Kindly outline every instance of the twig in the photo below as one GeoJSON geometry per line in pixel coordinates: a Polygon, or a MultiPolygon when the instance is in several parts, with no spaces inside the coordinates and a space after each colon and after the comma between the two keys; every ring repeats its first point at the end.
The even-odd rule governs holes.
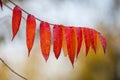
{"type": "MultiPolygon", "coordinates": [[[[31,14],[30,13],[20,7],[18,5],[11,0],[7,0],[15,6],[17,6],[20,8],[21,8],[22,11],[27,14],[31,14]]],[[[37,20],[41,22],[42,21],[44,20],[42,20],[34,16],[36,19],[37,20]]],[[[49,23],[49,24],[54,26],[55,24],[47,22],[49,23]]],[[[11,8],[10,10],[12,10],[11,8]]],[[[44,22],[45,22],[46,21],[44,21],[44,22]]]]}
{"type": "Polygon", "coordinates": [[[28,79],[22,76],[16,72],[10,67],[9,66],[6,62],[5,64],[5,61],[1,58],[0,57],[0,61],[12,72],[18,76],[25,80],[29,80],[28,79]]]}
{"type": "MultiPolygon", "coordinates": [[[[4,5],[5,6],[12,11],[12,8],[7,5],[8,4],[3,3],[4,5]]],[[[22,16],[22,17],[25,21],[25,17],[22,16]]]]}

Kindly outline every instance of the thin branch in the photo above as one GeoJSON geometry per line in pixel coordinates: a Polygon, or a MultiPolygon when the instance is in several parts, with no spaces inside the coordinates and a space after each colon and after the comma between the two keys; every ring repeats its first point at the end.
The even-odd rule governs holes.
{"type": "Polygon", "coordinates": [[[9,66],[6,62],[5,64],[5,61],[1,58],[0,57],[0,61],[12,72],[18,76],[25,80],[29,80],[28,79],[22,76],[16,72],[10,67],[9,66]]]}
{"type": "MultiPolygon", "coordinates": [[[[12,8],[7,5],[8,4],[3,3],[4,5],[5,6],[12,11],[12,8]]],[[[25,21],[25,17],[23,16],[22,17],[25,21]]]]}
{"type": "MultiPolygon", "coordinates": [[[[18,6],[20,8],[21,8],[22,11],[27,14],[31,14],[30,13],[23,9],[19,6],[17,4],[10,0],[7,0],[15,6],[18,6]]],[[[36,19],[37,20],[41,22],[44,20],[42,20],[34,16],[36,19]]],[[[55,24],[47,22],[49,23],[49,24],[54,26],[55,24]]],[[[12,10],[11,8],[10,10],[12,10]]],[[[44,22],[45,22],[46,21],[44,21],[44,22]]]]}

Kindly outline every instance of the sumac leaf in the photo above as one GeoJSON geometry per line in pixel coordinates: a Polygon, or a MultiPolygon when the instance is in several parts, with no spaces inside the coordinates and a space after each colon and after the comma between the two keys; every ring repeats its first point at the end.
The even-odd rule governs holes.
{"type": "Polygon", "coordinates": [[[74,60],[76,52],[77,52],[76,49],[77,48],[76,45],[76,39],[77,41],[76,33],[74,27],[65,27],[65,34],[67,46],[68,54],[70,60],[73,66],[74,62],[74,60]]]}
{"type": "Polygon", "coordinates": [[[98,34],[96,30],[90,29],[91,35],[91,44],[94,51],[96,54],[97,44],[97,36],[98,34]]]}
{"type": "Polygon", "coordinates": [[[76,29],[77,41],[78,44],[77,49],[77,53],[76,57],[78,57],[81,47],[82,43],[82,28],[81,27],[77,27],[76,29]]]}
{"type": "Polygon", "coordinates": [[[26,40],[28,51],[28,57],[30,54],[30,52],[33,46],[34,41],[35,37],[36,29],[36,21],[34,16],[30,14],[29,14],[26,21],[26,40]]]}
{"type": "Polygon", "coordinates": [[[86,49],[86,55],[87,57],[90,46],[91,42],[90,33],[90,29],[88,28],[83,28],[84,36],[85,43],[86,49]]]}
{"type": "Polygon", "coordinates": [[[49,23],[45,22],[42,21],[40,25],[40,41],[42,53],[46,61],[48,60],[50,52],[51,38],[51,34],[50,27],[49,23]]]}
{"type": "Polygon", "coordinates": [[[62,27],[61,25],[55,25],[53,28],[53,50],[56,58],[57,60],[59,56],[61,51],[62,45],[63,36],[62,27]]]}
{"type": "Polygon", "coordinates": [[[0,3],[1,8],[2,10],[3,6],[2,0],[0,0],[0,3]]]}
{"type": "Polygon", "coordinates": [[[106,52],[106,47],[107,43],[106,40],[102,34],[98,33],[100,41],[102,45],[104,52],[105,54],[106,52]]]}
{"type": "Polygon", "coordinates": [[[17,6],[15,6],[13,10],[12,21],[12,35],[13,33],[12,40],[13,40],[17,33],[19,29],[21,21],[22,13],[21,9],[17,6]]]}

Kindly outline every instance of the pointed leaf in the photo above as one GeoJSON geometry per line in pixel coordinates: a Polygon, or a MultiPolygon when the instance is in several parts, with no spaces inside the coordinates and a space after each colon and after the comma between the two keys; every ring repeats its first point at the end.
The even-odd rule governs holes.
{"type": "Polygon", "coordinates": [[[2,10],[3,9],[3,5],[2,0],[0,0],[0,5],[2,10]]]}
{"type": "Polygon", "coordinates": [[[53,28],[53,46],[54,44],[53,48],[56,59],[58,59],[59,56],[61,51],[62,45],[63,34],[62,31],[62,26],[60,25],[55,25],[53,28]]]}
{"type": "Polygon", "coordinates": [[[76,52],[76,47],[77,49],[75,42],[76,44],[77,37],[76,36],[75,29],[72,27],[65,27],[65,33],[67,46],[68,54],[70,60],[73,66],[74,62],[74,60],[76,52]]]}
{"type": "Polygon", "coordinates": [[[97,34],[96,30],[90,29],[91,35],[91,44],[94,51],[96,54],[97,44],[97,34]]]}
{"type": "Polygon", "coordinates": [[[77,27],[76,29],[77,41],[78,44],[77,49],[77,55],[76,56],[78,57],[81,47],[82,43],[82,28],[81,27],[77,27]]]}
{"type": "Polygon", "coordinates": [[[30,54],[30,52],[33,46],[35,37],[36,29],[36,21],[34,16],[30,14],[29,14],[26,21],[26,40],[28,51],[28,57],[30,54]]]}
{"type": "Polygon", "coordinates": [[[50,26],[49,23],[45,22],[42,21],[40,25],[40,40],[42,53],[46,61],[48,60],[50,52],[51,36],[50,26]]]}
{"type": "Polygon", "coordinates": [[[98,33],[102,46],[104,50],[104,53],[106,53],[106,47],[107,43],[106,40],[102,34],[98,33]]]}
{"type": "Polygon", "coordinates": [[[90,29],[89,28],[85,28],[83,29],[84,33],[84,37],[86,49],[86,55],[87,57],[88,53],[90,46],[91,42],[90,33],[90,29]]]}
{"type": "Polygon", "coordinates": [[[12,35],[13,33],[12,40],[13,40],[17,33],[19,29],[21,21],[22,13],[21,9],[17,6],[15,6],[13,10],[12,21],[12,35]]]}

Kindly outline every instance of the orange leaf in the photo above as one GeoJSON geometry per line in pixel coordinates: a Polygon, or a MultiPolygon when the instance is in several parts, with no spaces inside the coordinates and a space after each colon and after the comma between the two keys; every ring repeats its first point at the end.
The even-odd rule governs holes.
{"type": "Polygon", "coordinates": [[[28,57],[30,54],[30,52],[33,46],[34,41],[35,37],[36,29],[35,31],[36,27],[36,21],[34,16],[30,14],[29,14],[26,21],[26,40],[28,51],[28,57]]]}
{"type": "Polygon", "coordinates": [[[65,27],[65,35],[66,39],[67,47],[69,58],[73,66],[74,62],[74,60],[76,52],[76,47],[77,49],[75,42],[76,44],[76,39],[77,39],[75,31],[76,30],[72,27],[65,27]]]}
{"type": "Polygon", "coordinates": [[[13,35],[12,40],[13,40],[19,29],[22,15],[22,13],[21,9],[17,6],[15,6],[13,10],[12,21],[12,31],[13,35]]]}
{"type": "Polygon", "coordinates": [[[50,26],[49,23],[45,22],[42,21],[40,25],[40,40],[42,53],[46,61],[48,60],[50,52],[51,36],[50,26]]]}
{"type": "Polygon", "coordinates": [[[1,0],[0,0],[0,5],[2,10],[3,4],[1,0]]]}
{"type": "Polygon", "coordinates": [[[87,57],[90,46],[91,42],[90,33],[90,29],[88,28],[83,28],[84,33],[84,37],[86,49],[86,55],[87,57]]]}
{"type": "Polygon", "coordinates": [[[65,33],[65,27],[64,26],[62,27],[63,33],[63,40],[62,45],[65,58],[66,57],[68,53],[67,48],[66,38],[65,33]]]}
{"type": "Polygon", "coordinates": [[[97,34],[96,30],[90,29],[91,35],[91,42],[92,48],[93,48],[95,53],[96,53],[97,45],[97,34]]]}
{"type": "Polygon", "coordinates": [[[77,27],[76,29],[77,41],[78,44],[77,49],[77,55],[76,56],[78,57],[81,47],[82,43],[82,28],[81,27],[77,27]]]}
{"type": "Polygon", "coordinates": [[[53,46],[54,44],[53,48],[56,59],[58,59],[59,56],[61,51],[62,45],[63,34],[62,31],[62,26],[60,25],[55,25],[53,28],[53,43],[54,41],[53,46]]]}
{"type": "Polygon", "coordinates": [[[105,38],[104,38],[102,34],[98,33],[102,46],[104,50],[104,53],[106,53],[106,47],[107,43],[105,38]]]}

